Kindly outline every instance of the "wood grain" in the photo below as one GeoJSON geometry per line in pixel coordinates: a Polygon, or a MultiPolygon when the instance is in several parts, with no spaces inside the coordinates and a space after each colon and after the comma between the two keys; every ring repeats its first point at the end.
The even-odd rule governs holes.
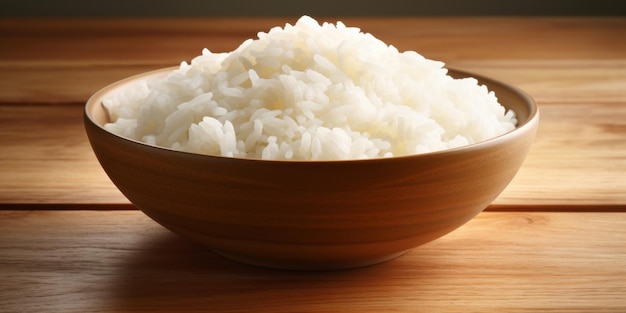
{"type": "Polygon", "coordinates": [[[82,122],[83,107],[75,105],[45,106],[35,106],[25,105],[9,106],[0,106],[0,168],[0,207],[12,204],[27,203],[33,204],[74,203],[129,203],[110,181],[100,166],[89,144],[82,122]]]}
{"type": "MultiPolygon", "coordinates": [[[[542,116],[538,134],[525,163],[512,182],[494,203],[518,208],[531,205],[546,206],[577,206],[581,205],[617,206],[626,204],[626,180],[622,178],[626,170],[626,106],[615,103],[580,103],[575,105],[555,104],[540,106],[542,116]]],[[[0,207],[9,207],[13,204],[36,204],[73,203],[116,204],[128,202],[110,181],[99,165],[88,143],[82,122],[82,105],[15,105],[0,107],[0,169],[3,174],[0,178],[0,207]]]]}
{"type": "MultiPolygon", "coordinates": [[[[258,31],[267,31],[272,27],[296,22],[296,17],[269,18],[133,19],[18,19],[5,18],[0,21],[0,37],[5,48],[0,51],[0,62],[29,62],[43,59],[49,62],[84,62],[88,61],[137,63],[172,62],[176,64],[197,54],[204,47],[216,52],[225,52],[233,50],[244,40],[255,37],[258,31]]],[[[534,60],[541,59],[560,60],[583,59],[621,59],[626,46],[622,36],[626,30],[626,19],[621,17],[609,18],[579,18],[449,17],[430,18],[416,17],[394,18],[323,18],[319,21],[335,22],[339,19],[349,26],[357,27],[402,50],[415,50],[430,58],[447,61],[458,60],[509,60],[513,59],[534,60]]]]}
{"type": "MultiPolygon", "coordinates": [[[[626,84],[626,55],[623,61],[570,61],[554,62],[544,61],[530,62],[512,61],[490,62],[455,61],[448,63],[448,66],[497,79],[520,88],[531,95],[539,104],[546,105],[554,103],[626,102],[626,92],[622,89],[626,84]]],[[[0,103],[11,104],[58,104],[62,103],[83,104],[96,91],[115,81],[144,72],[175,65],[176,63],[139,64],[51,64],[30,65],[0,64],[0,103]]]]}
{"type": "Polygon", "coordinates": [[[343,18],[348,25],[355,25],[402,50],[415,50],[429,58],[445,61],[448,65],[499,79],[526,90],[539,103],[542,118],[536,142],[518,175],[490,209],[506,212],[485,212],[454,232],[390,262],[357,270],[325,273],[279,272],[233,263],[170,233],[134,209],[120,193],[100,168],[87,141],[81,119],[84,102],[93,92],[116,80],[145,71],[174,65],[198,55],[203,47],[219,53],[232,50],[244,40],[277,25],[294,22],[295,18],[127,19],[0,19],[0,312],[247,312],[626,312],[626,304],[626,156],[626,18],[532,18],[486,17],[408,18],[343,18]]]}
{"type": "Polygon", "coordinates": [[[380,265],[348,271],[318,273],[274,271],[233,263],[182,239],[162,228],[137,211],[0,211],[0,269],[4,278],[0,281],[0,312],[36,312],[42,310],[60,312],[197,312],[208,310],[215,312],[381,312],[385,311],[418,312],[618,312],[626,310],[626,280],[620,279],[626,275],[626,216],[622,213],[483,213],[458,230],[440,239],[415,249],[401,257],[380,265]]]}
{"type": "MultiPolygon", "coordinates": [[[[266,31],[274,26],[295,21],[295,18],[245,18],[173,19],[13,19],[0,19],[0,96],[0,102],[41,102],[45,103],[84,102],[91,93],[118,79],[149,70],[176,65],[199,54],[204,47],[217,52],[231,51],[246,39],[255,37],[258,31],[266,31]]],[[[446,62],[450,65],[479,72],[518,85],[542,102],[568,99],[623,100],[626,96],[620,90],[626,79],[626,43],[623,39],[626,29],[626,19],[622,18],[352,18],[344,19],[346,24],[360,27],[401,50],[415,50],[429,58],[446,62]]],[[[326,18],[333,23],[338,18],[326,18]]]]}
{"type": "MultiPolygon", "coordinates": [[[[540,207],[551,208],[592,204],[620,209],[626,202],[625,158],[626,114],[624,108],[626,101],[626,42],[622,39],[626,29],[626,20],[621,18],[351,18],[344,21],[350,25],[356,25],[401,49],[415,49],[429,57],[446,61],[449,65],[499,79],[525,90],[539,103],[542,117],[538,138],[524,166],[514,181],[495,203],[500,209],[540,207]]],[[[292,18],[129,19],[14,19],[0,19],[0,71],[0,171],[0,206],[69,204],[128,205],[127,201],[110,182],[99,166],[88,146],[80,118],[83,104],[95,91],[116,80],[150,70],[172,65],[195,56],[204,46],[216,51],[229,51],[258,31],[296,20],[292,18]]]]}

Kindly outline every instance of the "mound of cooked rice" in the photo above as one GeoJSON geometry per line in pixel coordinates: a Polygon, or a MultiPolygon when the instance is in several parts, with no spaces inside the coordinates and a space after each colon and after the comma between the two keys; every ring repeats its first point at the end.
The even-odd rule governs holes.
{"type": "Polygon", "coordinates": [[[454,79],[448,75],[443,63],[427,59],[413,51],[401,52],[357,28],[347,27],[342,22],[321,24],[305,15],[294,25],[287,24],[284,28],[276,27],[242,43],[237,49],[229,53],[212,53],[206,49],[189,64],[185,62],[163,79],[144,82],[136,88],[119,93],[103,102],[113,122],[105,125],[106,129],[116,134],[153,145],[196,153],[230,157],[284,160],[340,160],[387,157],[431,152],[476,143],[514,130],[516,122],[514,112],[505,110],[492,92],[472,78],[454,79]]]}

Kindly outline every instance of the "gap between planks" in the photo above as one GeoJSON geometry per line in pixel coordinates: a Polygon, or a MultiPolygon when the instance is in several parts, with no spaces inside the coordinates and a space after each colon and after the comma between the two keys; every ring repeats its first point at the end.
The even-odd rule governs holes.
{"type": "MultiPolygon", "coordinates": [[[[626,212],[626,204],[601,204],[595,205],[591,204],[571,205],[564,204],[562,205],[547,204],[543,205],[519,205],[497,204],[492,204],[485,209],[486,212],[561,212],[565,213],[590,212],[595,212],[599,213],[608,212],[626,212]]],[[[97,203],[93,204],[83,203],[0,203],[0,211],[5,210],[87,210],[104,211],[111,210],[115,211],[130,210],[139,210],[131,203],[97,203]]]]}

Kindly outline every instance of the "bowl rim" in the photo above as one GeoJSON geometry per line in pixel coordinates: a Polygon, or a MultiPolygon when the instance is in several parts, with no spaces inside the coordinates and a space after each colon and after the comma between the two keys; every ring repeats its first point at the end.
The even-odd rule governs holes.
{"type": "Polygon", "coordinates": [[[487,76],[446,66],[447,74],[453,76],[451,72],[458,77],[467,78],[474,78],[478,80],[479,84],[488,86],[494,84],[511,92],[523,100],[528,105],[528,118],[512,130],[500,135],[474,143],[458,147],[422,153],[401,155],[397,156],[360,159],[314,160],[268,160],[253,158],[232,157],[213,155],[177,150],[171,148],[154,145],[119,135],[111,132],[95,121],[91,113],[93,106],[102,105],[102,97],[130,82],[153,76],[165,75],[179,69],[179,66],[170,66],[137,74],[118,80],[103,87],[90,96],[86,102],[83,112],[84,124],[89,123],[100,131],[119,139],[151,149],[155,149],[165,152],[218,160],[228,160],[238,162],[258,162],[266,164],[273,163],[308,164],[331,164],[340,163],[344,164],[353,163],[387,162],[428,157],[435,157],[441,155],[451,155],[489,148],[506,141],[523,133],[530,131],[537,126],[540,116],[538,105],[530,95],[519,88],[487,76]]]}

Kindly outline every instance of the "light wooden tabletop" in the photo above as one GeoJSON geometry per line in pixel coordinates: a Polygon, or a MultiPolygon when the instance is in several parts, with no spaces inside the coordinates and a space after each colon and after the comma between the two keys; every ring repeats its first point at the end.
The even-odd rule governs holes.
{"type": "Polygon", "coordinates": [[[91,150],[82,125],[83,105],[89,96],[105,85],[134,74],[178,64],[197,55],[206,47],[215,52],[230,52],[244,40],[270,28],[296,22],[293,18],[124,19],[0,19],[0,312],[248,312],[529,312],[626,312],[626,39],[626,18],[473,17],[469,18],[341,18],[348,26],[356,26],[401,50],[414,50],[429,58],[444,61],[448,66],[499,79],[527,91],[539,104],[542,119],[536,141],[516,178],[487,210],[459,229],[387,263],[355,270],[315,273],[268,270],[235,263],[170,233],[134,208],[106,177],[91,150]]]}

